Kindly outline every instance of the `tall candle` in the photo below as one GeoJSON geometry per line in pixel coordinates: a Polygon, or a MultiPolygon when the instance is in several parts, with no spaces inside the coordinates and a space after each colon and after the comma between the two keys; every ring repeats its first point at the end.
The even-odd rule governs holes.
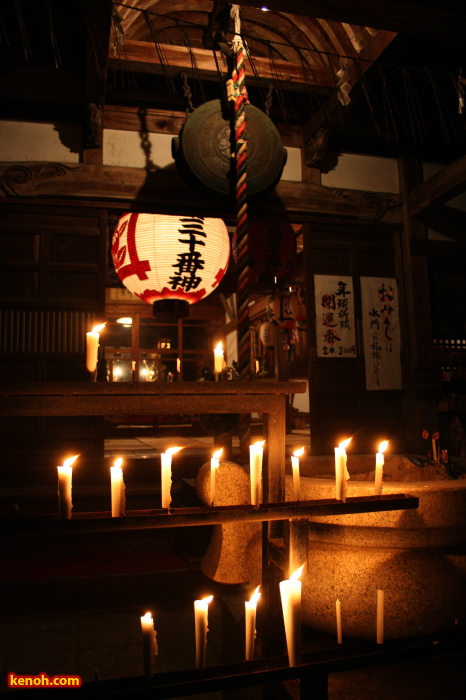
{"type": "Polygon", "coordinates": [[[377,589],[377,633],[376,638],[377,644],[384,644],[384,593],[383,589],[377,589]]]}
{"type": "Polygon", "coordinates": [[[196,668],[201,669],[205,668],[206,647],[208,627],[208,606],[214,597],[212,595],[203,599],[194,601],[195,623],[195,639],[196,661],[196,668]]]}
{"type": "Polygon", "coordinates": [[[223,369],[223,362],[224,360],[223,347],[220,341],[214,349],[214,369],[217,380],[223,369]]]}
{"type": "Polygon", "coordinates": [[[100,331],[107,325],[104,323],[93,328],[92,331],[86,333],[86,367],[88,371],[92,373],[96,370],[98,355],[98,350],[100,335],[100,331]]]}
{"type": "Polygon", "coordinates": [[[304,564],[290,576],[288,580],[281,581],[279,585],[285,629],[286,640],[289,660],[289,665],[294,666],[299,665],[301,656],[301,590],[302,586],[299,578],[303,569],[304,564]]]}
{"type": "Polygon", "coordinates": [[[251,500],[251,504],[257,506],[259,505],[261,498],[262,461],[263,459],[263,446],[265,441],[257,442],[250,446],[250,478],[251,500]]]}
{"type": "Polygon", "coordinates": [[[301,496],[300,480],[299,461],[299,457],[303,455],[304,451],[304,446],[302,448],[294,452],[291,458],[293,479],[294,497],[295,501],[299,501],[301,496]]]}
{"type": "Polygon", "coordinates": [[[216,484],[216,473],[219,466],[219,459],[223,451],[223,448],[213,453],[211,460],[210,487],[210,499],[213,506],[215,500],[216,484]]]}
{"type": "Polygon", "coordinates": [[[58,477],[59,514],[61,519],[71,519],[72,503],[72,465],[78,456],[77,454],[75,456],[64,461],[63,465],[57,467],[58,477]]]}
{"type": "Polygon", "coordinates": [[[376,454],[375,477],[375,489],[374,491],[376,495],[380,495],[382,491],[383,466],[384,464],[384,452],[388,445],[388,441],[384,441],[379,444],[378,452],[376,454]]]}
{"type": "Polygon", "coordinates": [[[153,620],[150,612],[148,612],[143,616],[141,618],[141,626],[143,638],[143,647],[144,671],[146,678],[152,678],[153,672],[153,666],[154,656],[158,654],[158,650],[153,620]]]}
{"type": "Polygon", "coordinates": [[[119,517],[125,515],[125,487],[123,478],[123,474],[121,466],[122,461],[121,457],[115,461],[114,465],[110,467],[111,479],[111,499],[112,517],[119,517]]]}
{"type": "Polygon", "coordinates": [[[336,491],[336,499],[346,502],[346,481],[349,475],[348,474],[346,464],[347,459],[346,452],[346,448],[351,441],[351,437],[341,443],[335,448],[335,469],[336,491]]]}
{"type": "Polygon", "coordinates": [[[247,662],[254,658],[254,647],[256,632],[256,617],[257,603],[261,595],[259,591],[260,586],[257,586],[249,601],[245,601],[245,658],[247,662]]]}
{"type": "Polygon", "coordinates": [[[341,609],[341,604],[339,599],[337,599],[336,602],[336,616],[337,638],[337,643],[340,644],[342,643],[342,632],[341,609]]]}
{"type": "Polygon", "coordinates": [[[162,508],[170,509],[171,499],[171,494],[172,472],[171,468],[172,460],[172,455],[179,451],[182,447],[175,447],[173,448],[169,448],[166,452],[161,454],[161,502],[162,508]]]}

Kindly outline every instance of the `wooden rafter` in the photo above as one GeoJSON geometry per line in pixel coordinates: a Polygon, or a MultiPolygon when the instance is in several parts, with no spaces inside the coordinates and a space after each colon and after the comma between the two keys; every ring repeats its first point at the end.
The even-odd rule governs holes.
{"type": "MultiPolygon", "coordinates": [[[[245,63],[245,68],[248,74],[257,76],[259,81],[267,84],[272,80],[276,87],[280,86],[290,90],[304,91],[308,89],[311,81],[313,88],[328,91],[334,88],[333,82],[327,70],[319,67],[313,67],[312,74],[304,75],[302,65],[290,63],[286,61],[275,60],[273,68],[267,58],[254,58],[254,72],[247,57],[245,63]]],[[[109,65],[115,68],[126,69],[138,72],[159,74],[163,73],[155,45],[151,43],[129,40],[125,41],[125,59],[115,58],[111,52],[109,59],[109,65]]],[[[178,75],[183,71],[191,72],[192,66],[190,51],[184,46],[163,45],[163,51],[166,57],[167,64],[166,69],[170,75],[178,75]]],[[[211,50],[192,48],[191,51],[196,60],[198,77],[208,79],[218,79],[217,65],[211,50]]],[[[217,52],[217,61],[226,71],[227,67],[220,52],[217,52]]]]}
{"type": "Polygon", "coordinates": [[[462,192],[466,191],[466,155],[462,157],[450,164],[421,184],[412,189],[408,195],[409,212],[411,216],[419,216],[425,212],[430,206],[443,204],[462,192]]]}

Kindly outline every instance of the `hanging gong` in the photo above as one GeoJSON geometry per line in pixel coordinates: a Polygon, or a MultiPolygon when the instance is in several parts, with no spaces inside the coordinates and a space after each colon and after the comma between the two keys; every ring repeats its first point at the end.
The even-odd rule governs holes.
{"type": "MultiPolygon", "coordinates": [[[[232,137],[230,116],[222,110],[221,100],[213,100],[203,104],[188,116],[178,136],[172,139],[172,154],[182,177],[193,187],[208,197],[231,196],[235,191],[235,161],[231,156],[231,141],[232,137]]],[[[247,197],[262,194],[273,189],[280,179],[287,157],[287,151],[282,145],[279,133],[272,121],[260,110],[251,105],[246,105],[245,110],[247,125],[246,133],[247,143],[247,197]]]]}

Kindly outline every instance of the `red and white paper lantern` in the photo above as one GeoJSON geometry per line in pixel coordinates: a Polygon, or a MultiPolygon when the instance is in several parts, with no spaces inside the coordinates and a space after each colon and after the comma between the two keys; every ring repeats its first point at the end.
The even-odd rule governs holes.
{"type": "Polygon", "coordinates": [[[230,244],[227,228],[222,220],[195,216],[176,216],[152,214],[126,213],[119,220],[115,229],[112,242],[112,256],[116,272],[123,283],[132,293],[148,304],[168,299],[182,300],[190,304],[200,301],[214,290],[220,283],[227,269],[230,255],[230,244]]]}

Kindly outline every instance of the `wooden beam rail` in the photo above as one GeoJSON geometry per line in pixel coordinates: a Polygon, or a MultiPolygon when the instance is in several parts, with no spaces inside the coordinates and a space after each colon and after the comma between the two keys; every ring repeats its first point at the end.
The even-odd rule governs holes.
{"type": "Polygon", "coordinates": [[[345,503],[331,499],[325,499],[297,502],[283,502],[256,506],[249,505],[206,507],[174,508],[169,511],[161,509],[128,512],[125,517],[112,518],[110,512],[85,512],[73,514],[71,520],[60,520],[58,515],[20,516],[1,519],[8,527],[4,534],[8,537],[21,534],[40,535],[98,532],[114,532],[196,526],[244,522],[263,522],[279,521],[287,519],[386,511],[416,509],[420,499],[402,494],[388,494],[379,496],[348,497],[345,503]]]}

